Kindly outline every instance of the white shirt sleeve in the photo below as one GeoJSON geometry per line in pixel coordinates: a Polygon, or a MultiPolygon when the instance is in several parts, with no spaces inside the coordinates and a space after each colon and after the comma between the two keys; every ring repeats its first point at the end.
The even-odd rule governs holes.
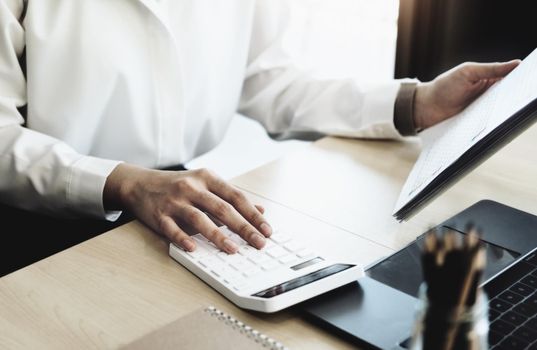
{"type": "Polygon", "coordinates": [[[286,51],[284,33],[289,16],[289,10],[284,1],[258,1],[254,19],[248,65],[239,108],[240,112],[261,122],[270,133],[277,133],[287,131],[311,131],[340,136],[372,138],[401,138],[393,123],[394,104],[401,81],[393,80],[374,83],[360,83],[353,79],[335,80],[318,79],[311,74],[301,71],[295,67],[286,51]]]}
{"type": "Polygon", "coordinates": [[[117,166],[118,162],[81,155],[66,144],[56,139],[29,129],[23,126],[24,120],[18,109],[27,104],[26,81],[18,59],[24,53],[25,43],[24,27],[19,22],[23,7],[22,0],[2,0],[0,4],[0,202],[28,210],[33,210],[64,217],[86,215],[114,220],[119,216],[119,212],[105,212],[103,205],[102,194],[107,175],[117,166]]]}

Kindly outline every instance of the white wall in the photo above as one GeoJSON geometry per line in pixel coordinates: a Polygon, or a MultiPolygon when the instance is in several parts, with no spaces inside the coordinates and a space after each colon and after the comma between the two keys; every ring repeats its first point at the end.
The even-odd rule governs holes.
{"type": "MultiPolygon", "coordinates": [[[[292,5],[292,23],[286,38],[293,49],[292,54],[298,63],[306,68],[316,71],[319,76],[335,78],[352,77],[364,81],[380,79],[384,80],[392,79],[394,74],[397,31],[398,0],[289,0],[292,5]]],[[[187,168],[207,167],[212,169],[225,178],[231,178],[307,145],[310,142],[293,140],[283,141],[275,141],[270,139],[259,124],[237,114],[223,141],[218,147],[186,164],[187,168]]]]}
{"type": "Polygon", "coordinates": [[[292,4],[292,16],[293,20],[289,35],[296,49],[293,53],[298,62],[319,72],[320,75],[330,77],[354,77],[360,80],[392,79],[394,75],[399,0],[289,0],[292,4]]]}

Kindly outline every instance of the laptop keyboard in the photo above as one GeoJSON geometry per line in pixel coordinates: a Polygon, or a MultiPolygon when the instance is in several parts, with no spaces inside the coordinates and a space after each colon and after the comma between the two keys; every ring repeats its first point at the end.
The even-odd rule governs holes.
{"type": "Polygon", "coordinates": [[[489,300],[489,317],[490,321],[489,338],[489,348],[498,350],[509,349],[537,349],[537,252],[533,252],[526,258],[517,262],[506,271],[494,279],[485,286],[489,300]]]}

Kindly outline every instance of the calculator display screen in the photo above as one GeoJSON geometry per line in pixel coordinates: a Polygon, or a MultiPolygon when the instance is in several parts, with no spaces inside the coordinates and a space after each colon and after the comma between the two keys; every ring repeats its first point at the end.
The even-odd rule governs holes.
{"type": "Polygon", "coordinates": [[[355,266],[356,265],[340,264],[335,264],[319,270],[297,278],[291,280],[272,287],[252,295],[253,296],[264,298],[269,298],[280,295],[284,293],[303,286],[337,273],[346,270],[355,266]]]}

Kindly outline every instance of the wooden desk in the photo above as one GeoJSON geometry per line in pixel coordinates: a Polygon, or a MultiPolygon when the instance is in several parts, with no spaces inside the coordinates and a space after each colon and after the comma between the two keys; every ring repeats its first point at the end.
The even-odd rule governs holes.
{"type": "Polygon", "coordinates": [[[419,143],[415,140],[406,143],[383,141],[360,141],[337,138],[324,138],[302,151],[291,154],[234,179],[233,183],[239,187],[316,218],[390,249],[399,249],[432,226],[452,216],[481,199],[492,199],[537,215],[537,123],[459,181],[406,222],[398,223],[392,216],[399,193],[419,153],[419,143]]]}
{"type": "MultiPolygon", "coordinates": [[[[330,348],[347,349],[352,345],[304,321],[295,309],[269,315],[241,311],[167,256],[167,243],[136,222],[132,222],[0,279],[0,348],[116,348],[201,306],[214,305],[281,341],[292,348],[322,349],[330,348]]],[[[286,213],[278,202],[303,214],[292,214],[293,218],[300,218],[303,229],[323,229],[330,237],[345,234],[351,243],[360,250],[356,253],[365,264],[402,246],[431,224],[441,221],[482,198],[494,199],[536,214],[537,179],[537,127],[534,126],[454,186],[408,222],[399,225],[391,216],[395,200],[419,149],[416,143],[374,142],[326,138],[307,149],[283,158],[237,178],[233,182],[244,189],[263,197],[254,197],[278,218],[286,213]]]]}

